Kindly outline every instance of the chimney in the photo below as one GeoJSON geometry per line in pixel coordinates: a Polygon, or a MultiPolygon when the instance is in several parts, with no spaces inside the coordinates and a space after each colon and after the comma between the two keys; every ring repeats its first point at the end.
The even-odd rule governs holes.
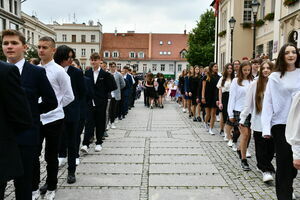
{"type": "Polygon", "coordinates": [[[117,28],[115,28],[115,32],[114,35],[117,36],[117,28]]]}
{"type": "Polygon", "coordinates": [[[186,35],[186,30],[184,30],[184,35],[186,35]]]}
{"type": "Polygon", "coordinates": [[[186,25],[185,23],[184,32],[184,34],[185,36],[187,31],[186,30],[186,25]]]}

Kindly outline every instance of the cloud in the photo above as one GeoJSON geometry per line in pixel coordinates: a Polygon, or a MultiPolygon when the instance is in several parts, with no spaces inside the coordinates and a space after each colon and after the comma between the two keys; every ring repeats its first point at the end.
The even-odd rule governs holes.
{"type": "Polygon", "coordinates": [[[60,23],[64,23],[73,22],[74,14],[75,12],[76,23],[88,22],[89,20],[100,21],[103,26],[103,32],[113,32],[116,26],[119,32],[125,32],[128,30],[134,30],[137,32],[167,32],[171,33],[176,32],[183,32],[185,24],[189,32],[194,27],[201,14],[207,9],[209,9],[210,0],[191,0],[187,1],[177,0],[145,0],[91,0],[86,1],[72,0],[27,0],[22,5],[22,10],[28,14],[32,14],[32,11],[36,12],[39,19],[45,23],[49,23],[54,20],[60,23]]]}

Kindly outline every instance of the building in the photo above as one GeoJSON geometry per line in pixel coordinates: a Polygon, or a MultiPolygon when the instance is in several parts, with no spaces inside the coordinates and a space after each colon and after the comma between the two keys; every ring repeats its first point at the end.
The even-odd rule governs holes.
{"type": "MultiPolygon", "coordinates": [[[[255,55],[266,55],[271,59],[276,58],[279,50],[282,45],[287,42],[293,42],[299,46],[298,37],[300,26],[300,4],[299,0],[258,0],[260,6],[257,15],[256,31],[255,44],[256,44],[255,51],[255,55]]],[[[233,54],[232,56],[233,60],[238,59],[240,60],[244,57],[252,58],[253,52],[253,16],[251,6],[252,0],[220,0],[218,1],[214,0],[211,5],[217,8],[216,12],[218,15],[216,18],[216,42],[219,45],[215,45],[215,58],[218,62],[219,66],[223,66],[228,62],[230,62],[231,54],[231,31],[228,20],[233,16],[236,20],[236,21],[233,33],[233,54]],[[219,3],[218,6],[215,4],[219,3]]]]}
{"type": "Polygon", "coordinates": [[[130,66],[140,74],[144,74],[148,72],[159,73],[163,73],[167,77],[171,78],[177,77],[182,70],[187,68],[188,64],[185,58],[185,55],[187,51],[187,45],[188,35],[184,34],[173,34],[143,33],[136,33],[132,31],[128,31],[127,33],[116,33],[104,33],[102,47],[100,54],[106,62],[116,62],[117,66],[120,68],[126,65],[130,66]]]}
{"type": "Polygon", "coordinates": [[[21,18],[21,0],[0,0],[0,32],[1,32],[6,29],[12,29],[19,30],[22,26],[24,22],[21,18]]]}
{"type": "Polygon", "coordinates": [[[80,24],[73,23],[69,24],[60,24],[56,22],[55,23],[47,25],[55,31],[56,35],[56,42],[57,46],[62,45],[67,45],[74,49],[76,54],[76,58],[80,61],[82,67],[84,68],[90,65],[89,59],[91,54],[95,52],[100,52],[101,48],[102,40],[102,26],[99,22],[94,26],[93,21],[89,21],[88,25],[84,23],[80,24]]]}
{"type": "Polygon", "coordinates": [[[21,12],[21,16],[23,21],[24,21],[23,30],[22,28],[23,33],[26,38],[27,42],[30,46],[37,46],[38,42],[39,39],[44,36],[48,36],[54,38],[56,37],[56,34],[54,30],[42,22],[38,20],[38,18],[34,16],[31,16],[23,12],[21,12]]]}

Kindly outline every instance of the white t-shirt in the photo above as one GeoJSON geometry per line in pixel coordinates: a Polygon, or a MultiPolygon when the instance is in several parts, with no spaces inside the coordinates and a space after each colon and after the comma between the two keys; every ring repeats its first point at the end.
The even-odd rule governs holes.
{"type": "Polygon", "coordinates": [[[221,86],[223,79],[223,77],[221,77],[218,82],[216,87],[219,89],[222,88],[222,93],[227,92],[231,91],[230,90],[230,86],[232,81],[231,79],[227,79],[224,84],[224,86],[221,86]]]}

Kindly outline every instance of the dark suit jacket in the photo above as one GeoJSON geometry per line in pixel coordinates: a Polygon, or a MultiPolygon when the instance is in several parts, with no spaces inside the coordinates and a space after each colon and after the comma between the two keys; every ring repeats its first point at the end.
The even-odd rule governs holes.
{"type": "Polygon", "coordinates": [[[29,63],[25,61],[23,68],[21,76],[21,86],[25,91],[31,110],[33,121],[33,126],[29,129],[20,133],[17,138],[18,144],[23,145],[39,145],[39,134],[40,118],[40,114],[49,112],[57,107],[57,101],[55,93],[46,75],[46,71],[41,67],[36,66],[29,63]],[[42,98],[42,102],[38,103],[40,97],[42,98]]]}
{"type": "Polygon", "coordinates": [[[93,99],[96,106],[104,102],[102,101],[107,101],[108,97],[108,93],[109,93],[114,90],[117,89],[117,86],[114,78],[110,73],[100,69],[98,77],[96,83],[94,83],[94,74],[92,69],[90,69],[85,72],[85,77],[86,75],[89,79],[89,87],[91,87],[91,97],[90,97],[88,105],[91,106],[92,106],[92,101],[93,99]]]}
{"type": "Polygon", "coordinates": [[[131,75],[127,74],[125,78],[126,86],[124,91],[124,95],[127,96],[131,95],[132,93],[133,81],[131,75]]]}
{"type": "Polygon", "coordinates": [[[64,108],[65,116],[65,120],[68,122],[75,122],[80,120],[80,103],[84,97],[85,95],[85,85],[83,76],[83,72],[79,69],[76,68],[72,66],[69,66],[67,72],[70,77],[71,81],[71,84],[74,96],[75,97],[73,102],[72,102],[64,108]]]}
{"type": "Polygon", "coordinates": [[[16,139],[16,134],[19,132],[32,126],[32,118],[30,108],[24,92],[21,87],[20,80],[20,76],[18,68],[13,65],[0,61],[0,182],[5,182],[9,180],[22,175],[23,171],[20,155],[16,139]]]}

